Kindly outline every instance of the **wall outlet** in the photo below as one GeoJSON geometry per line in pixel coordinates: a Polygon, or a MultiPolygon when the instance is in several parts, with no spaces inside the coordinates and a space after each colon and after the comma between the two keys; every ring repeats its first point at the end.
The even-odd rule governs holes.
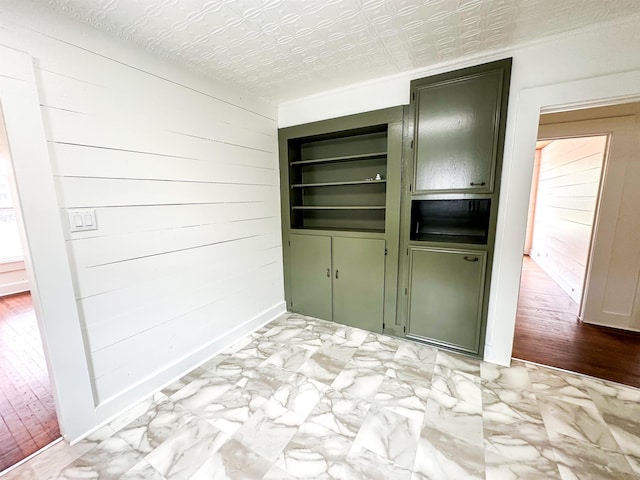
{"type": "Polygon", "coordinates": [[[76,232],[96,230],[98,229],[95,209],[68,209],[67,211],[69,222],[70,233],[76,232]]]}

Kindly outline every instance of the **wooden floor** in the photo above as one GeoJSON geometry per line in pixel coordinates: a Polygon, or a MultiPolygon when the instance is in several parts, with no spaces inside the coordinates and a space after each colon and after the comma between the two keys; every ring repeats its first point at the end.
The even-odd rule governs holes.
{"type": "Polygon", "coordinates": [[[640,334],[582,323],[577,320],[577,305],[541,268],[526,255],[524,261],[513,348],[513,357],[605,379],[640,388],[640,334]]]}
{"type": "Polygon", "coordinates": [[[60,437],[59,429],[56,416],[38,328],[29,292],[0,298],[0,472],[21,460],[60,437]]]}

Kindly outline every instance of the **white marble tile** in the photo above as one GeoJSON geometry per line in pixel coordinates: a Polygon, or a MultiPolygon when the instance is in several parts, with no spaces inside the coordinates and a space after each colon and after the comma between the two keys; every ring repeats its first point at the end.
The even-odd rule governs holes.
{"type": "Polygon", "coordinates": [[[201,419],[195,418],[146,456],[145,460],[157,471],[168,480],[188,480],[208,458],[222,446],[229,436],[201,419]]]}
{"type": "Polygon", "coordinates": [[[334,390],[340,391],[355,397],[361,398],[368,401],[372,401],[385,377],[384,374],[374,370],[362,368],[351,368],[347,365],[338,375],[331,385],[334,390]]]}
{"type": "Polygon", "coordinates": [[[480,361],[474,358],[455,353],[439,350],[436,359],[436,365],[447,368],[451,370],[462,372],[475,376],[480,376],[480,361]]]}
{"type": "Polygon", "coordinates": [[[313,349],[301,347],[293,344],[282,347],[266,359],[264,364],[270,364],[283,370],[291,372],[296,372],[309,357],[314,353],[313,349]]]}
{"type": "Polygon", "coordinates": [[[481,409],[477,408],[477,405],[455,398],[437,390],[431,390],[425,411],[423,423],[424,426],[461,439],[468,443],[482,447],[484,443],[483,430],[483,421],[481,409]]]}
{"type": "Polygon", "coordinates": [[[254,395],[239,386],[235,386],[224,394],[214,400],[201,411],[198,415],[217,428],[231,436],[248,420],[252,413],[258,410],[267,400],[263,397],[254,395]]]}
{"type": "Polygon", "coordinates": [[[326,355],[318,351],[311,356],[300,368],[298,372],[316,381],[330,385],[342,370],[347,361],[326,355]]]}
{"type": "Polygon", "coordinates": [[[120,476],[120,480],[165,480],[167,479],[163,476],[149,464],[146,460],[142,460],[142,461],[136,464],[121,477],[120,476]]]}
{"type": "Polygon", "coordinates": [[[557,464],[552,460],[541,458],[533,462],[518,460],[501,456],[493,452],[486,452],[485,457],[486,480],[559,480],[561,479],[557,464]]]}
{"type": "Polygon", "coordinates": [[[261,480],[271,467],[272,463],[234,439],[230,439],[208,458],[196,471],[188,480],[261,480]]]}
{"type": "Polygon", "coordinates": [[[482,398],[481,381],[479,377],[458,370],[454,370],[440,365],[436,365],[431,383],[431,390],[430,397],[438,396],[442,396],[457,400],[465,403],[469,408],[473,408],[473,413],[481,413],[482,409],[482,398]]]}
{"type": "Polygon", "coordinates": [[[345,464],[337,477],[341,480],[366,479],[369,480],[411,480],[412,470],[400,467],[392,461],[367,449],[356,443],[354,443],[345,460],[345,464]]]}
{"type": "Polygon", "coordinates": [[[594,404],[590,406],[583,403],[579,404],[552,398],[545,398],[539,402],[544,423],[552,442],[560,441],[565,436],[595,445],[610,451],[619,452],[620,448],[611,433],[594,404]]]}
{"type": "Polygon", "coordinates": [[[378,408],[374,406],[370,410],[361,427],[354,442],[403,468],[410,469],[414,462],[421,425],[419,421],[404,416],[384,408],[378,408]]]}
{"type": "Polygon", "coordinates": [[[522,390],[531,390],[532,388],[528,370],[523,362],[514,360],[509,368],[485,362],[480,363],[481,375],[482,380],[488,381],[492,383],[515,391],[522,390]]]}
{"type": "Polygon", "coordinates": [[[271,398],[282,406],[302,417],[306,418],[316,406],[324,394],[330,388],[325,384],[314,381],[301,374],[294,374],[291,378],[280,387],[271,398]]]}
{"type": "MultiPolygon", "coordinates": [[[[307,478],[311,479],[332,478],[338,478],[350,449],[353,443],[353,439],[340,435],[316,423],[306,422],[301,426],[296,434],[287,445],[276,461],[276,466],[282,471],[294,478],[307,478]]],[[[276,473],[271,472],[271,478],[278,478],[273,476],[276,473]]]]}
{"type": "Polygon", "coordinates": [[[286,409],[273,400],[269,400],[258,409],[235,434],[233,438],[273,463],[297,431],[304,421],[304,418],[286,409]]]}
{"type": "Polygon", "coordinates": [[[420,385],[402,381],[392,377],[385,377],[374,398],[374,404],[379,408],[386,408],[394,412],[422,423],[429,398],[429,388],[420,385]]]}
{"type": "Polygon", "coordinates": [[[358,432],[371,406],[369,402],[353,397],[341,392],[329,389],[319,401],[308,417],[307,420],[325,427],[337,434],[349,437],[354,438],[358,432]]]}
{"type": "Polygon", "coordinates": [[[435,480],[468,479],[484,480],[485,476],[484,448],[469,444],[458,438],[446,435],[427,426],[421,432],[414,465],[414,471],[421,475],[426,479],[435,480]]]}

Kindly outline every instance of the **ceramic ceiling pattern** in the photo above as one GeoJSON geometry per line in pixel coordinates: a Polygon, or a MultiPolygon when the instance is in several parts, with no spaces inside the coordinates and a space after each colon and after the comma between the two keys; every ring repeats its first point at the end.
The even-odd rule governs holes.
{"type": "Polygon", "coordinates": [[[450,61],[489,50],[504,48],[597,23],[624,18],[640,12],[640,3],[635,0],[289,0],[38,0],[61,12],[119,37],[140,44],[150,51],[197,69],[211,76],[237,84],[267,98],[281,101],[348,84],[450,61]]]}

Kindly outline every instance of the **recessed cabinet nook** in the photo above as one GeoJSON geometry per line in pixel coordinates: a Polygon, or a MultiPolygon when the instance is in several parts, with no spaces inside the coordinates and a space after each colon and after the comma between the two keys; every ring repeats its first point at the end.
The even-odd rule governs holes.
{"type": "Polygon", "coordinates": [[[498,202],[511,63],[508,59],[411,81],[409,105],[281,129],[279,134],[285,289],[288,310],[369,330],[399,336],[480,357],[483,351],[498,202]]]}

